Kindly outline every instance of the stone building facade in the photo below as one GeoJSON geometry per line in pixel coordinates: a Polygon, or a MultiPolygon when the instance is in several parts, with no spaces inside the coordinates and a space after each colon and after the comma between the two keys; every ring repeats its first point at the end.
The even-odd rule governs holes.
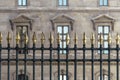
{"type": "MultiPolygon", "coordinates": [[[[90,48],[90,41],[91,33],[95,33],[95,44],[94,42],[95,47],[98,47],[99,43],[98,41],[98,37],[101,32],[104,37],[103,44],[103,45],[106,49],[108,46],[107,38],[109,32],[112,37],[112,47],[116,47],[115,37],[117,33],[120,34],[119,29],[120,31],[120,13],[119,15],[120,9],[120,1],[118,0],[0,0],[0,22],[1,26],[0,27],[0,31],[3,35],[2,47],[6,47],[7,46],[6,35],[7,37],[7,32],[10,32],[12,40],[11,41],[11,47],[15,47],[16,45],[15,37],[17,32],[20,32],[21,38],[22,39],[19,46],[22,47],[24,46],[23,39],[24,33],[27,33],[29,39],[28,46],[32,48],[32,36],[35,31],[36,33],[37,38],[36,47],[40,47],[41,43],[40,44],[41,33],[44,32],[46,40],[45,41],[45,47],[49,47],[49,40],[48,42],[50,31],[54,36],[54,40],[53,47],[57,47],[57,43],[56,39],[57,37],[57,33],[59,32],[62,39],[60,46],[61,48],[65,48],[66,43],[65,41],[66,33],[69,33],[70,37],[70,42],[69,46],[72,47],[74,46],[74,33],[77,33],[78,37],[79,40],[77,45],[78,47],[82,47],[82,36],[85,31],[87,38],[86,46],[90,48]]],[[[16,80],[16,75],[15,62],[10,62],[10,80],[16,80]]],[[[83,74],[82,70],[83,68],[83,64],[78,62],[77,67],[77,80],[82,80],[83,78],[83,74]]],[[[94,63],[94,80],[99,80],[100,71],[99,67],[100,69],[99,63],[94,63]]],[[[41,80],[41,70],[40,63],[36,63],[35,74],[35,80],[41,80]]],[[[111,80],[116,79],[116,62],[111,62],[111,73],[110,71],[111,80]]],[[[86,80],[92,80],[91,77],[91,63],[89,62],[87,63],[86,64],[86,76],[85,74],[86,80]]],[[[7,80],[7,63],[2,62],[2,80],[7,80]]],[[[47,63],[48,62],[44,63],[44,80],[49,80],[49,62],[47,63]]],[[[32,72],[33,74],[32,67],[32,63],[28,61],[27,70],[28,79],[31,80],[33,79],[32,72]]],[[[74,65],[71,61],[71,63],[69,63],[69,80],[74,80],[74,65]]],[[[57,74],[57,63],[53,63],[52,70],[52,80],[57,80],[58,75],[57,74]]],[[[103,63],[103,72],[107,77],[108,73],[108,66],[106,61],[105,63],[103,63]]],[[[65,73],[66,67],[65,63],[61,63],[60,69],[61,73],[65,73]]],[[[10,59],[14,59],[16,54],[15,51],[10,50],[10,59]]],[[[19,62],[19,75],[23,69],[24,70],[23,62],[19,62]]],[[[60,58],[65,58],[66,56],[66,51],[62,50],[60,52],[60,58]]],[[[78,50],[77,54],[77,58],[82,58],[83,54],[83,52],[78,50]]],[[[104,49],[103,54],[103,58],[108,58],[108,51],[104,49]]],[[[94,56],[97,59],[101,58],[100,57],[99,51],[95,51],[94,56]]],[[[2,51],[2,58],[7,58],[7,51],[2,51]]],[[[27,58],[32,58],[33,54],[32,51],[28,51],[27,58]]],[[[87,51],[86,50],[86,55],[85,53],[86,58],[91,58],[91,52],[87,51]]],[[[111,58],[116,58],[116,55],[117,56],[115,51],[111,51],[111,58]]],[[[20,51],[19,57],[24,59],[24,51],[20,51]]],[[[74,52],[70,51],[69,54],[69,58],[74,58],[74,52]]],[[[42,57],[41,56],[40,51],[39,51],[35,54],[36,58],[42,57]]],[[[56,59],[57,57],[57,52],[53,51],[52,57],[56,59]]],[[[45,58],[49,58],[49,52],[45,52],[44,57],[45,58]]],[[[65,78],[62,80],[66,80],[65,78]]],[[[107,78],[104,79],[107,80],[107,78]]]]}

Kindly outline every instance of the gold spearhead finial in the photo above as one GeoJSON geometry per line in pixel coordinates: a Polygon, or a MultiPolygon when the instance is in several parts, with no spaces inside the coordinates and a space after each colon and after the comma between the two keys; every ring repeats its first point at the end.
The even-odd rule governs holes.
{"type": "Polygon", "coordinates": [[[95,44],[94,43],[95,38],[93,32],[91,37],[90,41],[91,39],[91,44],[95,44]]]}
{"type": "Polygon", "coordinates": [[[101,45],[103,42],[103,37],[101,33],[100,34],[99,41],[101,45]]]}
{"type": "Polygon", "coordinates": [[[32,40],[34,44],[35,44],[37,40],[35,31],[33,34],[32,40]]]}
{"type": "Polygon", "coordinates": [[[20,36],[19,31],[16,36],[16,44],[19,44],[20,40],[20,36]]]}
{"type": "Polygon", "coordinates": [[[66,35],[66,44],[68,45],[70,42],[70,38],[68,32],[66,35]]]}
{"type": "Polygon", "coordinates": [[[87,38],[85,34],[85,31],[83,34],[83,44],[86,44],[86,40],[87,38]]]}
{"type": "Polygon", "coordinates": [[[2,33],[0,31],[0,45],[2,42],[2,33]]]}
{"type": "Polygon", "coordinates": [[[43,31],[41,34],[41,44],[44,44],[45,38],[43,31]]]}
{"type": "Polygon", "coordinates": [[[111,37],[109,33],[108,35],[108,39],[107,37],[108,44],[111,44],[111,37]]]}
{"type": "Polygon", "coordinates": [[[118,33],[117,32],[116,40],[116,44],[119,44],[120,40],[120,37],[118,33]]]}
{"type": "Polygon", "coordinates": [[[76,33],[75,32],[74,40],[74,44],[77,44],[78,42],[78,38],[76,33]]]}
{"type": "Polygon", "coordinates": [[[60,35],[61,34],[57,33],[57,44],[60,44],[61,38],[60,39],[60,35]]]}
{"type": "Polygon", "coordinates": [[[7,38],[7,42],[10,43],[11,39],[10,32],[8,32],[7,38]]]}
{"type": "Polygon", "coordinates": [[[50,31],[50,39],[49,37],[50,44],[53,44],[54,39],[52,33],[50,31]]]}
{"type": "Polygon", "coordinates": [[[28,36],[26,32],[25,37],[24,41],[26,45],[28,42],[28,36]]]}

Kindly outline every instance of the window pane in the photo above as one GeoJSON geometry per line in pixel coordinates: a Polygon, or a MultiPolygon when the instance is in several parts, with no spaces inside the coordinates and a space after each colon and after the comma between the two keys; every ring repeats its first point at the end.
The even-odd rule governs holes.
{"type": "Polygon", "coordinates": [[[61,42],[63,40],[62,37],[62,35],[60,35],[61,42]]]}
{"type": "Polygon", "coordinates": [[[108,42],[106,40],[104,43],[104,48],[108,48],[108,42]]]}
{"type": "Polygon", "coordinates": [[[98,27],[98,33],[103,33],[103,27],[98,27]]]}
{"type": "Polygon", "coordinates": [[[64,27],[64,33],[68,33],[68,27],[64,27]]]}
{"type": "MultiPolygon", "coordinates": [[[[100,42],[98,42],[98,49],[100,46],[100,42]]],[[[100,50],[98,50],[98,53],[100,53],[100,50]]]]}
{"type": "MultiPolygon", "coordinates": [[[[108,80],[108,76],[107,75],[103,75],[102,78],[102,80],[107,80],[108,80]],[[104,78],[105,79],[103,79],[103,78],[104,78]]],[[[98,80],[100,80],[100,76],[99,75],[98,80]]]]}
{"type": "Polygon", "coordinates": [[[62,48],[62,42],[60,42],[60,48],[62,48]]]}
{"type": "Polygon", "coordinates": [[[60,75],[60,80],[62,80],[62,75],[60,75]]]}
{"type": "Polygon", "coordinates": [[[63,54],[66,54],[67,53],[66,50],[63,50],[63,54]]]}
{"type": "Polygon", "coordinates": [[[108,80],[108,76],[106,75],[104,75],[104,80],[108,80]]]}
{"type": "Polygon", "coordinates": [[[100,5],[103,5],[103,0],[100,0],[100,5]]]}
{"type": "Polygon", "coordinates": [[[108,36],[109,35],[104,35],[104,40],[107,40],[108,36]]]}
{"type": "Polygon", "coordinates": [[[67,0],[63,0],[63,5],[67,5],[67,0]]]}
{"type": "Polygon", "coordinates": [[[66,35],[64,35],[63,38],[63,40],[66,40],[66,35]]]}
{"type": "Polygon", "coordinates": [[[27,32],[27,27],[23,27],[23,33],[26,34],[27,32]]]}
{"type": "Polygon", "coordinates": [[[64,75],[64,80],[66,80],[66,75],[64,75]]]}
{"type": "Polygon", "coordinates": [[[57,30],[57,32],[61,34],[62,32],[62,27],[58,27],[57,30]]]}
{"type": "Polygon", "coordinates": [[[108,5],[108,0],[104,0],[104,5],[108,5]]]}
{"type": "Polygon", "coordinates": [[[66,41],[64,41],[63,44],[63,48],[66,48],[66,41]]]}
{"type": "Polygon", "coordinates": [[[109,33],[109,28],[110,27],[106,26],[104,28],[104,33],[109,33]]]}
{"type": "Polygon", "coordinates": [[[62,5],[62,0],[59,0],[59,5],[62,5]]]}
{"type": "MultiPolygon", "coordinates": [[[[104,54],[108,54],[108,50],[104,50],[103,52],[104,54]]],[[[104,78],[104,80],[105,80],[105,79],[104,78]]]]}
{"type": "Polygon", "coordinates": [[[22,5],[22,0],[18,0],[18,5],[22,5]]]}
{"type": "Polygon", "coordinates": [[[23,5],[26,5],[27,1],[25,0],[23,0],[23,5]]]}

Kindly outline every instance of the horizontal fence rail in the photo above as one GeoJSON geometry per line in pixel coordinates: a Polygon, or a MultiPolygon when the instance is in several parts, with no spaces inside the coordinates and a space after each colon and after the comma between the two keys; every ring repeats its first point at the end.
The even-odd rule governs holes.
{"type": "Polygon", "coordinates": [[[60,45],[60,40],[61,42],[60,36],[61,35],[57,34],[57,47],[53,47],[54,39],[52,34],[50,32],[49,43],[50,43],[48,48],[44,46],[45,38],[44,33],[41,34],[41,45],[40,47],[36,47],[37,37],[36,39],[36,34],[34,33],[32,38],[33,46],[31,47],[28,46],[28,42],[29,40],[27,34],[24,37],[24,47],[19,47],[20,43],[20,37],[19,32],[16,36],[16,45],[15,47],[11,47],[11,37],[10,33],[8,33],[7,40],[7,47],[3,47],[2,44],[2,35],[0,32],[0,80],[114,80],[119,80],[119,61],[120,63],[119,54],[120,48],[119,46],[120,38],[118,34],[117,35],[115,41],[116,39],[116,45],[115,47],[111,47],[111,36],[109,35],[107,40],[108,42],[108,47],[106,48],[103,47],[103,37],[101,33],[98,41],[100,42],[100,46],[99,47],[95,47],[94,45],[95,39],[93,33],[90,40],[91,42],[90,47],[86,47],[86,41],[87,39],[85,33],[83,35],[82,41],[83,45],[82,47],[78,47],[78,38],[76,34],[75,33],[74,40],[74,47],[71,48],[69,45],[70,41],[69,35],[67,33],[66,38],[66,48],[61,48],[60,45]],[[60,52],[61,50],[65,50],[66,52],[65,54],[61,54],[60,52]],[[104,49],[108,51],[108,54],[103,54],[104,49]],[[30,51],[32,51],[32,56],[30,57],[28,57],[30,51]],[[13,71],[11,70],[15,70],[15,75],[14,77],[12,73],[13,71]],[[4,56],[4,51],[8,52],[6,56],[4,56]],[[110,56],[113,54],[112,52],[114,52],[114,56],[115,54],[114,58],[110,56]],[[44,53],[48,53],[48,57],[46,58],[45,59],[46,54],[44,53]],[[26,72],[30,70],[30,76],[28,76],[28,72],[26,72]],[[57,53],[54,58],[53,54],[55,52],[57,53]],[[12,55],[14,52],[14,57],[11,57],[11,53],[12,55]],[[95,58],[96,53],[96,51],[98,56],[96,57],[95,58]],[[77,57],[80,53],[81,57],[77,57]],[[91,56],[87,58],[87,54],[91,56]],[[4,70],[6,68],[3,68],[7,66],[7,68],[8,69],[4,70]],[[21,65],[23,69],[20,70],[20,69],[21,65]],[[70,53],[72,56],[72,58],[70,58],[70,53]],[[47,67],[46,69],[46,63],[48,63],[47,67]],[[40,69],[36,68],[38,66],[38,64],[40,69]],[[5,75],[4,71],[7,71],[5,75]],[[90,67],[89,70],[86,68],[90,67]],[[38,78],[35,76],[39,75],[38,78]],[[22,55],[22,59],[21,57],[20,55],[22,55]],[[95,71],[99,71],[98,73],[95,71]],[[10,77],[13,76],[14,78],[10,77]],[[63,58],[60,57],[63,56],[63,58]],[[56,67],[54,66],[55,64],[56,66],[56,67]],[[31,68],[28,67],[30,66],[31,68]],[[3,76],[6,75],[5,77],[3,76]],[[13,64],[14,62],[14,66],[13,64]],[[112,69],[111,67],[112,65],[112,69]]]}

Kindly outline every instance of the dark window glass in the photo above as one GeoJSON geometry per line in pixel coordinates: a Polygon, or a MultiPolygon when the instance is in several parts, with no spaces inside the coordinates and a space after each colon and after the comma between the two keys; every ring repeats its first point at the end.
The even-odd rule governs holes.
{"type": "Polygon", "coordinates": [[[18,76],[18,80],[28,80],[28,76],[24,74],[19,74],[18,76]]]}

